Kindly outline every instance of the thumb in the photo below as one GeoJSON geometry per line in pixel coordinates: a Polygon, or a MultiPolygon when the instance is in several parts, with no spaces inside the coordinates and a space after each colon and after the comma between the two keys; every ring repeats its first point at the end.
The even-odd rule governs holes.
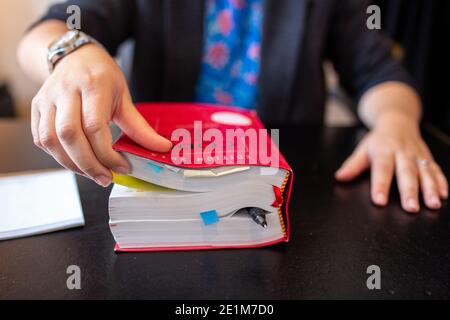
{"type": "Polygon", "coordinates": [[[166,152],[170,150],[173,144],[167,139],[158,134],[147,122],[135,108],[130,99],[125,98],[123,103],[118,108],[115,112],[113,119],[114,121],[125,134],[138,144],[150,150],[158,152],[166,152]]]}
{"type": "Polygon", "coordinates": [[[361,174],[365,170],[369,167],[370,162],[366,148],[364,144],[360,144],[350,157],[347,158],[341,166],[335,173],[335,178],[340,181],[344,182],[352,180],[361,174]]]}

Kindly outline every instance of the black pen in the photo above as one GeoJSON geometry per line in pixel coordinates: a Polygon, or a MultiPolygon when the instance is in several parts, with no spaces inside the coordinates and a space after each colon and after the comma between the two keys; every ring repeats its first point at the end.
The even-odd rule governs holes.
{"type": "Polygon", "coordinates": [[[267,226],[267,222],[265,216],[266,212],[262,209],[254,207],[247,209],[248,214],[249,214],[253,221],[257,222],[256,223],[264,228],[268,227],[267,226]]]}

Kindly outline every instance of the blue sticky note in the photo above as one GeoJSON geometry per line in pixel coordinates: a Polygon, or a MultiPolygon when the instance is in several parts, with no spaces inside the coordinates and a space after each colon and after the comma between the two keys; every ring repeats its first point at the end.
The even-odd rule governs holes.
{"type": "Polygon", "coordinates": [[[200,215],[203,221],[203,222],[206,226],[209,225],[216,223],[219,221],[219,218],[216,210],[213,210],[209,211],[201,212],[200,215]]]}
{"type": "Polygon", "coordinates": [[[155,171],[156,173],[160,173],[163,168],[151,162],[149,162],[147,163],[149,167],[155,171]]]}

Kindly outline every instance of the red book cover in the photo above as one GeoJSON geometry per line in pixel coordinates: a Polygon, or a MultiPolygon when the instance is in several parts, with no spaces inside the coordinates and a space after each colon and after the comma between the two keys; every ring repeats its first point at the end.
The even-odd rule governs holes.
{"type": "MultiPolygon", "coordinates": [[[[290,235],[290,228],[288,212],[288,207],[293,181],[293,172],[289,165],[280,152],[257,115],[256,111],[232,107],[198,103],[142,103],[137,105],[137,109],[151,126],[161,135],[172,141],[174,148],[166,153],[160,153],[149,150],[137,144],[124,134],[112,145],[116,151],[129,153],[147,159],[173,166],[191,169],[200,169],[229,166],[247,165],[280,168],[289,172],[281,189],[274,187],[274,191],[279,201],[275,204],[283,218],[285,235],[278,241],[256,245],[251,247],[264,246],[280,242],[288,242],[290,235]],[[235,135],[236,140],[228,139],[230,132],[239,132],[254,132],[258,141],[256,148],[252,148],[249,140],[252,135],[235,135]],[[224,137],[222,141],[217,141],[216,135],[224,137]],[[191,140],[186,143],[184,136],[190,136],[191,140]]],[[[156,251],[210,249],[217,249],[217,246],[182,247],[146,248],[121,248],[116,245],[116,251],[156,251]]],[[[232,246],[245,248],[249,246],[232,246]]]]}

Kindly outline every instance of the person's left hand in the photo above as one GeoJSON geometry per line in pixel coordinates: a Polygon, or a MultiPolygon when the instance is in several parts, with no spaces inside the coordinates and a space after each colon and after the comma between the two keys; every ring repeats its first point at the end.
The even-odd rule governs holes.
{"type": "Polygon", "coordinates": [[[439,209],[442,205],[441,200],[448,198],[448,182],[439,165],[435,162],[431,153],[421,136],[418,124],[414,121],[402,115],[389,115],[380,120],[374,128],[363,139],[352,154],[342,165],[335,175],[336,179],[343,182],[352,180],[370,167],[371,171],[371,199],[376,205],[385,206],[388,202],[388,197],[393,177],[395,173],[402,206],[406,211],[414,213],[420,211],[419,198],[419,189],[422,193],[425,205],[431,209],[439,209]]]}

